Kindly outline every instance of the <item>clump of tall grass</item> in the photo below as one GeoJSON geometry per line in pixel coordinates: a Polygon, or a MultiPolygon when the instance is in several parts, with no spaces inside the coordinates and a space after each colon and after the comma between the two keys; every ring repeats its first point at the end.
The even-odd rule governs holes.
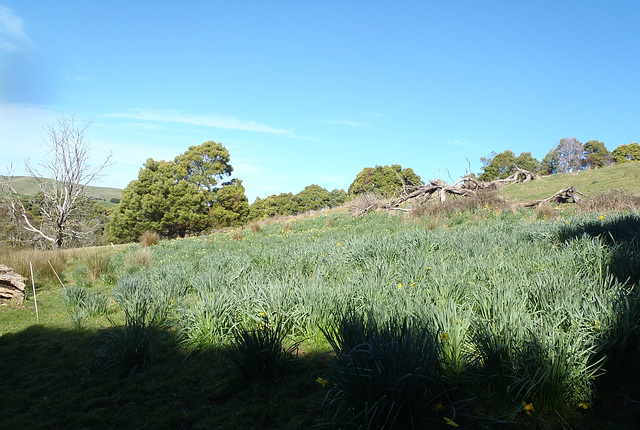
{"type": "Polygon", "coordinates": [[[81,329],[88,318],[97,315],[102,315],[106,313],[108,308],[109,297],[98,293],[94,293],[79,285],[70,285],[62,289],[61,296],[71,322],[76,329],[81,329]]]}
{"type": "Polygon", "coordinates": [[[147,247],[145,247],[134,252],[130,255],[129,260],[127,267],[127,272],[134,272],[142,268],[148,268],[152,266],[152,256],[147,247]]]}
{"type": "Polygon", "coordinates": [[[88,254],[85,260],[87,267],[89,279],[94,282],[102,280],[104,276],[108,274],[111,269],[111,255],[94,252],[95,253],[88,254]]]}
{"type": "Polygon", "coordinates": [[[168,308],[167,304],[157,298],[151,285],[143,278],[133,275],[125,275],[118,282],[113,292],[114,300],[124,309],[125,323],[123,327],[116,327],[100,335],[94,339],[94,346],[97,352],[92,365],[99,372],[114,369],[119,376],[132,376],[149,368],[153,364],[160,331],[166,326],[168,308]]]}
{"type": "Polygon", "coordinates": [[[160,237],[159,233],[151,231],[145,231],[141,236],[139,240],[140,244],[141,244],[145,247],[156,245],[160,242],[160,237]]]}
{"type": "Polygon", "coordinates": [[[113,370],[121,377],[130,377],[149,368],[153,363],[156,351],[155,350],[160,327],[156,318],[146,303],[138,303],[135,309],[125,309],[125,323],[123,327],[115,327],[108,331],[97,336],[92,342],[95,349],[95,357],[92,363],[93,369],[98,372],[113,370]]]}
{"type": "Polygon", "coordinates": [[[561,216],[557,209],[552,207],[546,203],[542,203],[537,206],[535,210],[536,219],[543,221],[555,221],[560,220],[561,216]]]}
{"type": "Polygon", "coordinates": [[[351,422],[372,429],[388,429],[423,428],[423,419],[429,412],[430,408],[443,394],[443,387],[440,382],[441,371],[436,333],[427,322],[412,320],[407,317],[379,320],[371,313],[361,315],[349,308],[321,329],[337,356],[333,366],[330,378],[335,385],[329,394],[330,403],[351,412],[351,422]]]}
{"type": "Polygon", "coordinates": [[[276,318],[276,322],[271,322],[265,317],[258,322],[256,326],[251,327],[243,326],[235,329],[229,346],[230,356],[243,377],[246,381],[263,380],[272,380],[287,369],[297,362],[297,351],[300,341],[288,346],[285,343],[290,331],[290,325],[282,318],[276,318]]]}

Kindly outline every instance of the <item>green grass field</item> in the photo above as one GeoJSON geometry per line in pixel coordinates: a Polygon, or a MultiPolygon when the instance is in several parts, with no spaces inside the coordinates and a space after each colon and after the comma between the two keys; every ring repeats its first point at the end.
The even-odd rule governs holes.
{"type": "Polygon", "coordinates": [[[38,260],[36,284],[40,323],[36,322],[34,296],[30,294],[22,307],[8,302],[0,307],[0,356],[7,370],[0,381],[0,395],[9,401],[0,428],[275,428],[448,428],[455,424],[463,428],[632,428],[640,416],[638,383],[640,350],[638,282],[640,275],[640,213],[581,213],[562,209],[543,216],[534,210],[509,210],[481,207],[448,215],[437,222],[378,212],[357,218],[338,213],[268,224],[202,237],[165,241],[146,249],[139,245],[67,251],[63,257],[45,253],[22,256],[6,252],[5,259],[38,260]],[[64,289],[42,262],[55,259],[64,289]]]}
{"type": "Polygon", "coordinates": [[[527,183],[515,184],[501,189],[501,194],[514,203],[536,200],[549,197],[560,190],[572,186],[582,193],[590,197],[613,190],[620,190],[627,194],[640,194],[640,162],[632,162],[591,170],[587,170],[576,173],[566,173],[547,176],[527,183]]]}

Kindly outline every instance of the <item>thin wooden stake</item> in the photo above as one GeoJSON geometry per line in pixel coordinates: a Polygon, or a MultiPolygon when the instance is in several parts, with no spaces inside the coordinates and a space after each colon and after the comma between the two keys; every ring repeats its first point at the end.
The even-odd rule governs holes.
{"type": "Polygon", "coordinates": [[[58,280],[63,288],[65,287],[61,280],[56,271],[48,259],[47,261],[48,263],[55,275],[58,280]]]}
{"type": "Polygon", "coordinates": [[[37,319],[38,324],[39,322],[39,314],[38,309],[36,292],[32,264],[30,261],[30,268],[32,285],[34,297],[35,310],[37,319]]]}

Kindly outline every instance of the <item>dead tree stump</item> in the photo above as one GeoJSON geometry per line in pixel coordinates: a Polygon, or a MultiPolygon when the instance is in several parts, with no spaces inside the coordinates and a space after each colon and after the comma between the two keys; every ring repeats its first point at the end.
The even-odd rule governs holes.
{"type": "Polygon", "coordinates": [[[14,272],[13,269],[4,265],[0,265],[0,299],[17,299],[18,304],[22,304],[25,297],[25,284],[26,278],[14,272]]]}

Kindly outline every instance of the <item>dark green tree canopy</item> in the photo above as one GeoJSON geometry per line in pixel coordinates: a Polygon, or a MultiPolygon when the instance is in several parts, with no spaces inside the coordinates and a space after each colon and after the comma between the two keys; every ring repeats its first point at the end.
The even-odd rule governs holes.
{"type": "Polygon", "coordinates": [[[584,143],[584,163],[585,167],[592,169],[606,166],[612,164],[612,157],[610,151],[605,146],[603,142],[596,140],[592,140],[584,143]]]}
{"type": "Polygon", "coordinates": [[[540,164],[540,168],[538,173],[542,175],[550,175],[558,173],[558,166],[557,151],[554,149],[547,153],[543,159],[540,164]]]}
{"type": "Polygon", "coordinates": [[[497,155],[494,151],[486,157],[480,158],[483,165],[483,172],[478,178],[483,181],[492,181],[498,179],[504,179],[516,172],[516,166],[522,169],[528,170],[532,172],[537,172],[539,168],[539,161],[533,157],[530,152],[523,152],[517,158],[511,150],[507,150],[497,155]]]}
{"type": "Polygon", "coordinates": [[[110,241],[124,242],[135,241],[146,231],[155,231],[168,238],[197,234],[210,228],[240,225],[248,219],[248,203],[241,181],[232,180],[217,186],[224,176],[229,176],[233,169],[229,163],[229,152],[221,145],[214,142],[207,142],[198,146],[192,146],[183,154],[177,157],[171,162],[148,159],[139,172],[138,179],[131,182],[124,190],[119,204],[115,206],[108,228],[110,241]]]}
{"type": "Polygon", "coordinates": [[[360,172],[348,189],[348,196],[351,198],[357,195],[367,193],[375,193],[387,196],[391,196],[398,191],[402,190],[404,186],[416,186],[424,184],[420,177],[410,168],[403,169],[398,163],[390,166],[376,166],[375,168],[367,167],[360,172]]]}
{"type": "Polygon", "coordinates": [[[318,185],[314,184],[306,187],[301,191],[295,195],[294,199],[297,204],[299,213],[311,210],[319,210],[330,206],[331,198],[329,191],[318,185]]]}
{"type": "Polygon", "coordinates": [[[624,163],[632,161],[640,161],[640,144],[636,143],[629,143],[631,144],[621,145],[614,149],[612,153],[613,158],[616,164],[624,163]]]}
{"type": "Polygon", "coordinates": [[[216,228],[225,227],[236,227],[245,224],[249,218],[249,205],[248,200],[245,194],[245,190],[241,180],[234,179],[221,185],[224,185],[217,190],[215,204],[211,209],[210,213],[212,222],[212,227],[216,228]]]}
{"type": "Polygon", "coordinates": [[[228,150],[220,144],[213,141],[209,141],[197,146],[190,146],[186,152],[176,157],[174,161],[176,172],[176,180],[185,180],[195,185],[201,189],[211,191],[216,191],[218,182],[224,178],[230,176],[233,171],[233,167],[229,164],[230,158],[228,150]]]}
{"type": "Polygon", "coordinates": [[[260,219],[273,217],[277,215],[292,215],[298,213],[298,207],[294,199],[294,195],[291,193],[282,193],[278,195],[274,194],[269,196],[264,199],[256,198],[256,201],[250,205],[250,219],[260,219]]]}

